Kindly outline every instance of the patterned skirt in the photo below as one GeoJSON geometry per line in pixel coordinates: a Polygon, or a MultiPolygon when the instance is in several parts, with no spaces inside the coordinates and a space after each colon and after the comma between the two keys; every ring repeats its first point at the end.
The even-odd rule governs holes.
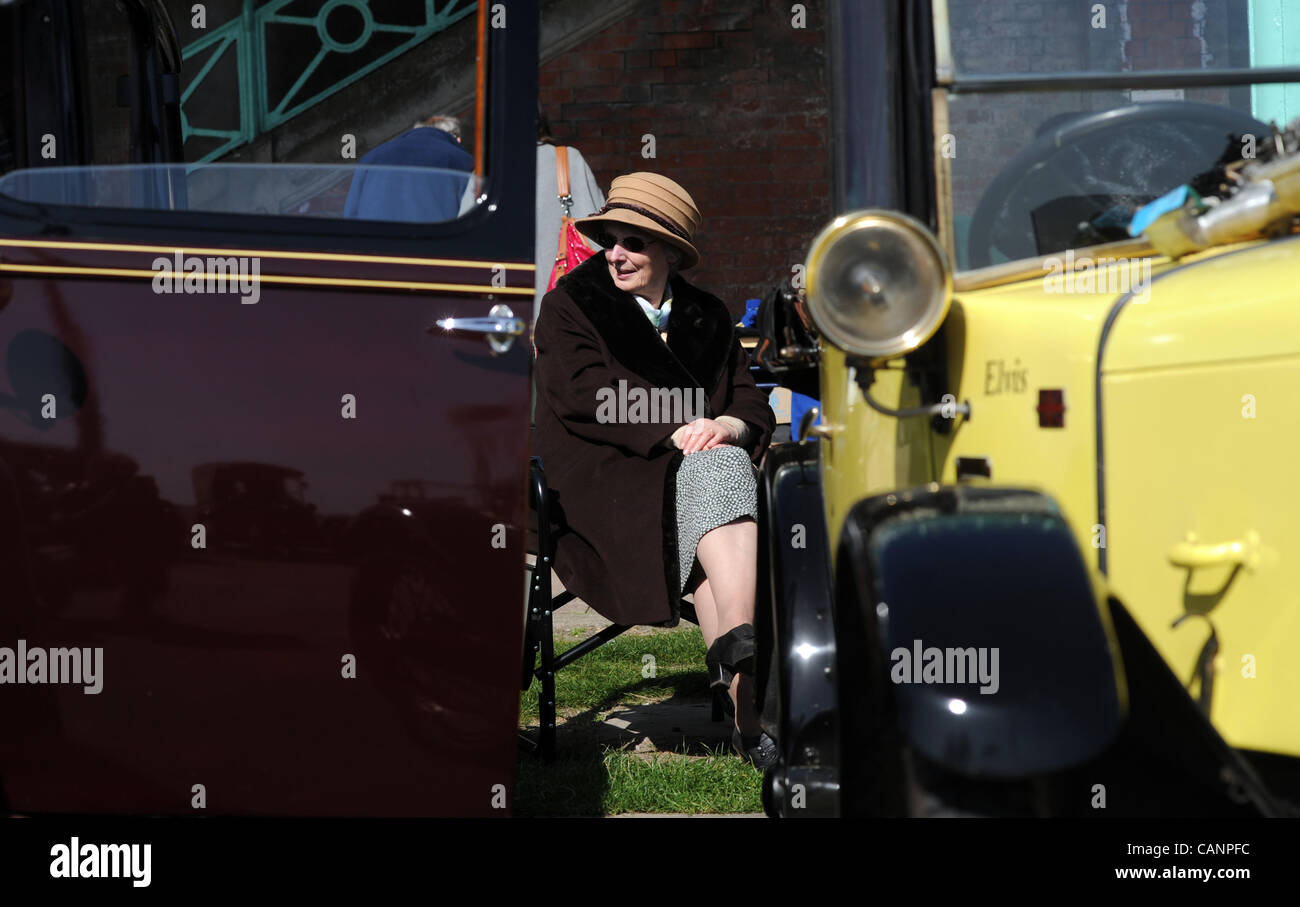
{"type": "Polygon", "coordinates": [[[679,567],[682,594],[694,589],[705,576],[695,554],[698,542],[706,533],[717,527],[745,517],[757,518],[756,482],[755,471],[749,456],[741,447],[722,446],[682,457],[676,476],[676,509],[679,567]]]}

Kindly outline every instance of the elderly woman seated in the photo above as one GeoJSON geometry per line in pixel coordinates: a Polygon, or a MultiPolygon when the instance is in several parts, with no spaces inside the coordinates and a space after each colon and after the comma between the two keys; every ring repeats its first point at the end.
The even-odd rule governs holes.
{"type": "Polygon", "coordinates": [[[770,439],[775,419],[764,395],[756,388],[725,304],[689,283],[679,273],[700,260],[692,241],[701,217],[688,192],[671,179],[652,173],[633,173],[614,179],[605,207],[576,226],[606,249],[569,273],[542,301],[535,331],[538,384],[535,448],[542,457],[566,531],[558,537],[555,569],[567,588],[618,624],[675,624],[681,595],[692,592],[713,689],[725,694],[734,714],[733,748],[762,768],[775,761],[776,744],[759,726],[753,691],[757,543],[755,467],[770,439]]]}

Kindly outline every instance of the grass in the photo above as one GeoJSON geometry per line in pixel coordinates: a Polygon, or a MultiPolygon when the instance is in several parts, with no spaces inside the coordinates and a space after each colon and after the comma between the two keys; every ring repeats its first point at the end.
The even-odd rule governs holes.
{"type": "Polygon", "coordinates": [[[610,784],[605,806],[607,814],[622,812],[669,813],[758,813],[762,811],[761,794],[762,773],[726,750],[704,757],[682,757],[664,753],[647,760],[622,752],[607,752],[604,761],[610,784]]]}
{"type": "MultiPolygon", "coordinates": [[[[689,626],[668,630],[632,630],[557,673],[557,752],[555,761],[547,766],[532,754],[520,753],[514,802],[517,816],[597,816],[631,812],[656,813],[730,813],[761,812],[761,772],[731,753],[723,743],[726,725],[720,725],[712,747],[701,741],[683,741],[667,751],[646,740],[635,750],[600,742],[596,730],[612,710],[666,701],[706,702],[708,686],[703,661],[704,646],[698,628],[689,626]]],[[[536,682],[521,698],[520,726],[536,731],[540,683],[536,682]]],[[[572,640],[556,640],[557,654],[573,646],[591,631],[574,631],[572,640]]]]}
{"type": "MultiPolygon", "coordinates": [[[[602,720],[604,713],[618,706],[664,701],[675,695],[707,695],[703,640],[698,628],[691,626],[668,630],[630,631],[588,654],[556,674],[556,691],[560,717],[565,718],[590,710],[600,714],[594,720],[602,720]],[[648,677],[646,655],[653,656],[654,676],[648,677]]],[[[521,699],[520,720],[524,726],[537,725],[540,682],[535,681],[521,699]]],[[[557,656],[573,647],[592,631],[575,629],[572,641],[557,640],[555,649],[557,656]]]]}

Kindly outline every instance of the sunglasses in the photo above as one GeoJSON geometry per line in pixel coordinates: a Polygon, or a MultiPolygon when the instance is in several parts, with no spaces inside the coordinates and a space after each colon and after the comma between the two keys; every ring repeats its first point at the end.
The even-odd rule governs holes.
{"type": "Polygon", "coordinates": [[[625,250],[630,253],[640,253],[649,245],[655,242],[655,239],[647,239],[634,235],[630,235],[621,239],[608,232],[602,232],[593,237],[598,244],[606,249],[611,249],[616,245],[622,245],[625,250]]]}

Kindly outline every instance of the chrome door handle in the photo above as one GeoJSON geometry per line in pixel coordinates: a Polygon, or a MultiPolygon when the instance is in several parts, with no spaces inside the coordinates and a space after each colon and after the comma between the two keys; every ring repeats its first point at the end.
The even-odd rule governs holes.
{"type": "Polygon", "coordinates": [[[487,317],[443,318],[436,321],[437,326],[448,332],[464,332],[485,334],[494,353],[503,353],[509,350],[515,339],[525,333],[527,326],[523,320],[515,317],[513,312],[507,305],[499,303],[491,308],[487,317]]]}

